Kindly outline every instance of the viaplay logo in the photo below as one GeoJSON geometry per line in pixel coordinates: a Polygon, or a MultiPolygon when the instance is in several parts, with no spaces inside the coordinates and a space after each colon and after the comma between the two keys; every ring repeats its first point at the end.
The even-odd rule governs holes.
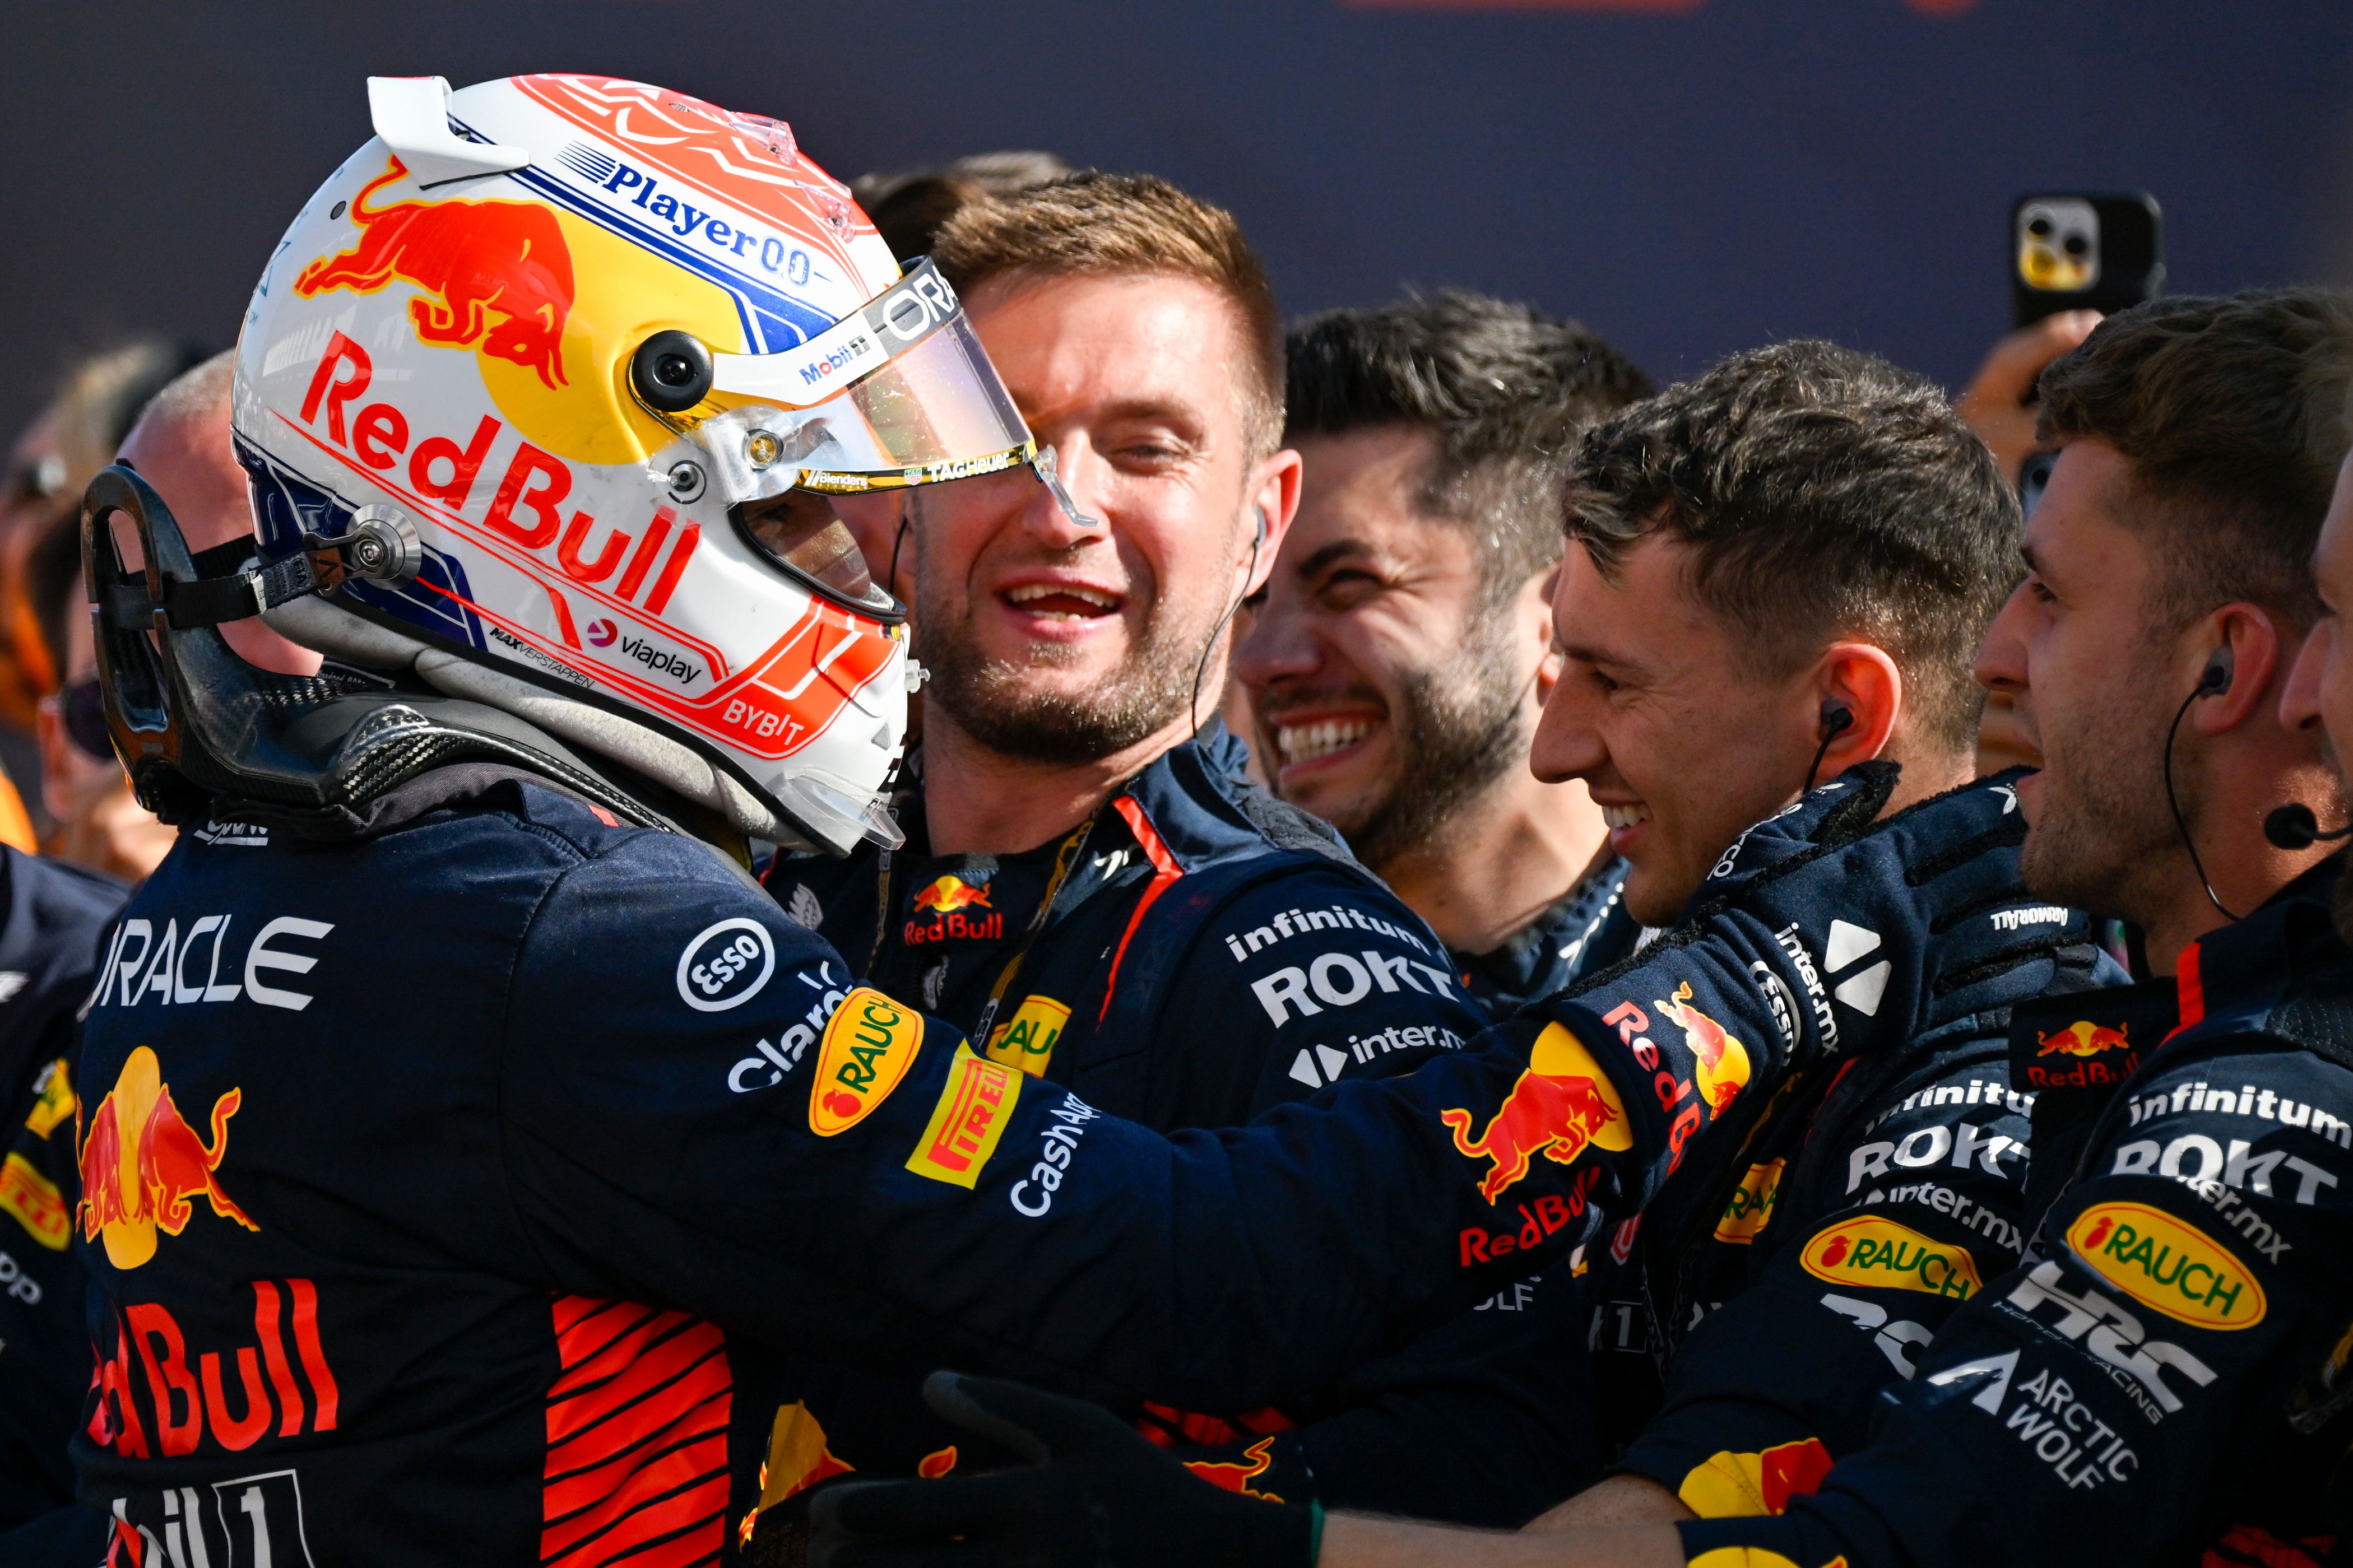
{"type": "Polygon", "coordinates": [[[585,635],[591,645],[600,648],[609,647],[616,642],[618,634],[614,623],[609,620],[600,618],[588,622],[584,628],[585,635]]]}

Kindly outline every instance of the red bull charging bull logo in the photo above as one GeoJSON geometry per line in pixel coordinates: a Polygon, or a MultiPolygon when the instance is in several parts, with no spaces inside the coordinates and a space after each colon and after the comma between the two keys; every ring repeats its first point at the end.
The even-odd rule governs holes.
{"type": "Polygon", "coordinates": [[[227,1195],[214,1176],[227,1151],[227,1124],[241,1104],[241,1090],[233,1088],[217,1099],[211,1110],[209,1148],[183,1117],[161,1077],[158,1058],[144,1045],[131,1051],[113,1089],[99,1105],[79,1144],[79,1166],[82,1192],[79,1212],[84,1239],[102,1238],[108,1259],[117,1268],[139,1268],[154,1256],[157,1231],[178,1237],[195,1212],[191,1199],[204,1198],[216,1215],[254,1231],[259,1228],[227,1195]]]}
{"type": "Polygon", "coordinates": [[[913,900],[914,910],[949,914],[974,906],[990,907],[987,882],[969,883],[952,874],[942,876],[916,892],[913,900]]]}
{"type": "Polygon", "coordinates": [[[2038,1057],[2062,1055],[2088,1059],[2112,1049],[2129,1049],[2128,1031],[2105,1027],[2088,1021],[2078,1021],[2065,1029],[2050,1034],[2038,1034],[2038,1057]]]}
{"type": "Polygon", "coordinates": [[[1655,1001],[1660,1012],[1683,1032],[1686,1046],[1695,1058],[1694,1079],[1711,1116],[1720,1115],[1735,1100],[1750,1078],[1749,1058],[1742,1044],[1713,1018],[1688,1005],[1693,993],[1688,982],[1680,984],[1672,998],[1655,1001]]]}
{"type": "Polygon", "coordinates": [[[1614,1088],[1571,1030],[1554,1023],[1539,1037],[1531,1053],[1530,1065],[1475,1139],[1468,1134],[1475,1115],[1469,1110],[1441,1110],[1441,1121],[1452,1130],[1455,1147],[1463,1156],[1493,1163],[1479,1189],[1490,1204],[1525,1175],[1538,1154],[1563,1164],[1573,1163],[1588,1145],[1620,1151],[1631,1148],[1630,1130],[1614,1088]]]}
{"type": "Polygon", "coordinates": [[[296,278],[292,290],[302,299],[338,288],[370,294],[399,279],[422,290],[408,311],[420,341],[430,344],[473,349],[533,371],[550,390],[565,384],[561,341],[575,292],[569,248],[552,212],[530,203],[487,200],[408,201],[373,210],[368,198],[408,173],[396,156],[383,174],[362,188],[349,212],[361,237],[351,249],[311,261],[296,278]]]}

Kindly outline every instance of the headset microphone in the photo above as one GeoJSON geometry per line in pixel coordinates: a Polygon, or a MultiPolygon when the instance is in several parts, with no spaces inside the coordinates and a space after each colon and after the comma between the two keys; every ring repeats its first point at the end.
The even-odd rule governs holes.
{"type": "Polygon", "coordinates": [[[2269,842],[2282,850],[2296,851],[2307,848],[2316,842],[2342,838],[2353,834],[2353,824],[2333,831],[2320,831],[2315,814],[2309,807],[2298,802],[2274,808],[2264,817],[2263,833],[2269,842]]]}

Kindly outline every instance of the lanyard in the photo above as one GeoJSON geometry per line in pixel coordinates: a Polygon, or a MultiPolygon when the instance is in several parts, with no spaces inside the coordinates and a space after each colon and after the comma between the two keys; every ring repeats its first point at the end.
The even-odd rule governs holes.
{"type": "MultiPolygon", "coordinates": [[[[1062,838],[1050,879],[1035,911],[1024,930],[1016,950],[1002,969],[969,1037],[984,1054],[988,1047],[988,1030],[1075,867],[1097,823],[1108,808],[1107,805],[1062,838]]],[[[870,975],[877,974],[894,915],[892,893],[894,851],[882,849],[878,859],[878,910],[876,929],[866,972],[870,975]]]]}

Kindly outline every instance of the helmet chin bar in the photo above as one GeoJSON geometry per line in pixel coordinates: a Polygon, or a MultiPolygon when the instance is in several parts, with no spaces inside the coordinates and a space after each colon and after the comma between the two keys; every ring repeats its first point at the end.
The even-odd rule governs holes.
{"type": "Polygon", "coordinates": [[[264,620],[282,637],[341,662],[387,671],[409,669],[441,692],[513,714],[557,739],[643,775],[711,811],[738,831],[790,847],[818,852],[834,848],[756,799],[743,783],[686,745],[610,710],[568,698],[438,647],[323,600],[313,598],[290,602],[266,613],[264,620]]]}
{"type": "Polygon", "coordinates": [[[570,747],[601,754],[711,809],[739,830],[795,847],[831,847],[778,816],[741,783],[681,743],[586,703],[570,701],[365,619],[311,594],[292,595],[264,612],[268,623],[293,640],[366,670],[413,668],[438,694],[396,690],[358,671],[297,677],[256,668],[231,649],[216,626],[250,609],[215,616],[209,599],[233,591],[253,605],[255,574],[205,583],[170,509],[136,472],[116,465],[100,472],[85,493],[80,537],[101,692],[111,740],[141,804],[172,825],[204,820],[217,795],[301,814],[356,818],[368,801],[426,770],[468,762],[500,763],[539,774],[633,824],[677,831],[676,825],[589,767],[570,747]],[[119,512],[135,528],[142,563],[139,574],[126,573],[108,520],[119,512]]]}

